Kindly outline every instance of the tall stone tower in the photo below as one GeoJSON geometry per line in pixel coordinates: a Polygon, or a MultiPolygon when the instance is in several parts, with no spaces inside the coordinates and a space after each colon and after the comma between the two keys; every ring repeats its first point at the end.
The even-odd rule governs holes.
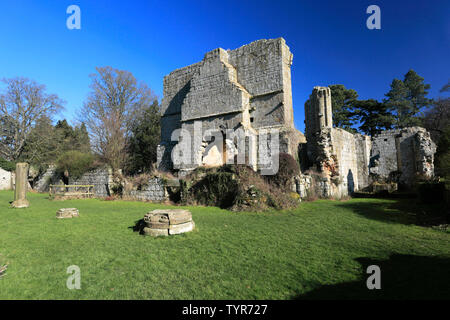
{"type": "Polygon", "coordinates": [[[315,86],[311,94],[309,99],[305,104],[305,134],[307,142],[307,148],[306,148],[309,165],[315,164],[320,153],[321,148],[317,148],[318,143],[324,143],[320,137],[320,133],[324,133],[324,131],[331,131],[333,127],[331,93],[331,89],[328,87],[315,86]]]}
{"type": "Polygon", "coordinates": [[[305,105],[305,121],[306,133],[307,141],[314,136],[324,128],[332,128],[333,126],[332,114],[331,91],[329,87],[325,87],[315,86],[309,100],[305,105]]]}

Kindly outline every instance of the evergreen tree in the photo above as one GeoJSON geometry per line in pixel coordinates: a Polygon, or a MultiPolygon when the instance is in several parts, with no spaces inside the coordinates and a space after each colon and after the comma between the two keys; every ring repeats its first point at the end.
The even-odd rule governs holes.
{"type": "Polygon", "coordinates": [[[419,114],[423,109],[431,104],[433,100],[426,98],[430,85],[424,83],[424,78],[420,77],[415,71],[411,69],[404,75],[404,80],[394,79],[391,84],[391,89],[386,95],[387,99],[385,101],[389,110],[393,113],[395,120],[395,127],[398,128],[421,125],[421,121],[419,114]]]}
{"type": "Polygon", "coordinates": [[[355,102],[355,112],[361,125],[359,127],[360,131],[371,136],[373,136],[377,134],[383,130],[391,129],[394,119],[392,115],[388,110],[387,106],[383,103],[373,99],[367,100],[359,100],[355,102]]]}
{"type": "Polygon", "coordinates": [[[74,138],[75,150],[77,150],[84,153],[89,153],[91,152],[91,148],[89,136],[86,126],[83,121],[80,126],[75,127],[73,131],[74,133],[74,138]]]}
{"type": "Polygon", "coordinates": [[[333,114],[333,125],[351,132],[356,132],[356,130],[352,127],[355,123],[355,119],[354,104],[356,103],[358,95],[356,91],[352,89],[347,89],[344,85],[340,84],[330,85],[332,102],[333,114]]]}
{"type": "Polygon", "coordinates": [[[160,140],[160,108],[157,100],[154,100],[153,104],[143,110],[141,116],[135,118],[131,126],[131,135],[128,140],[128,150],[129,158],[127,166],[127,170],[129,174],[136,174],[151,171],[156,160],[157,156],[156,152],[157,146],[160,140]]]}
{"type": "Polygon", "coordinates": [[[43,116],[37,120],[31,130],[28,138],[26,141],[20,160],[28,162],[41,169],[54,162],[63,154],[70,151],[76,151],[87,154],[90,153],[90,145],[88,133],[84,124],[74,128],[68,124],[67,120],[59,120],[54,127],[52,121],[49,117],[43,116]]]}

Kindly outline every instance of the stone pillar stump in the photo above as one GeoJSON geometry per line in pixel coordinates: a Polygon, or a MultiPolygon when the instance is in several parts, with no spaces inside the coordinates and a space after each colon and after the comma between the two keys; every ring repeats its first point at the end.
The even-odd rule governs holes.
{"type": "Polygon", "coordinates": [[[14,201],[12,204],[13,207],[18,208],[25,208],[29,206],[29,202],[26,198],[26,194],[28,186],[28,173],[29,167],[28,163],[16,163],[15,182],[15,186],[14,201]]]}

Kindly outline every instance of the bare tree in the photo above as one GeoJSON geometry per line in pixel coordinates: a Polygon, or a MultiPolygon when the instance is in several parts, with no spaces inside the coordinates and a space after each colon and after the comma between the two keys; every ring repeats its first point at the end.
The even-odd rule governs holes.
{"type": "Polygon", "coordinates": [[[0,94],[0,156],[8,160],[17,160],[20,156],[33,126],[38,119],[45,116],[50,118],[63,107],[64,102],[56,94],[46,94],[46,87],[26,78],[18,77],[19,78],[4,79],[1,81],[7,85],[3,93],[0,94]]]}
{"type": "Polygon", "coordinates": [[[128,138],[129,137],[133,120],[142,115],[144,109],[152,104],[157,98],[145,83],[138,83],[134,76],[129,72],[112,68],[108,67],[96,67],[97,73],[91,75],[91,91],[83,107],[79,116],[80,120],[85,123],[90,134],[92,146],[94,151],[103,157],[104,160],[112,166],[114,170],[123,168],[127,155],[126,151],[128,138]]]}

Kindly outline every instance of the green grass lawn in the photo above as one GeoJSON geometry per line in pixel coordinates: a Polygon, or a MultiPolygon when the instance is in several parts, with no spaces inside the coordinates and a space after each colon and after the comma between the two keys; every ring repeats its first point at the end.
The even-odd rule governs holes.
{"type": "Polygon", "coordinates": [[[211,207],[190,207],[197,229],[191,233],[163,238],[143,237],[131,228],[147,212],[162,205],[141,202],[89,200],[51,201],[43,194],[29,194],[30,207],[25,209],[11,209],[8,202],[13,200],[13,192],[1,191],[0,196],[0,265],[8,263],[6,275],[0,279],[0,299],[266,299],[365,298],[449,298],[450,233],[412,225],[413,215],[409,208],[418,208],[409,200],[355,199],[347,201],[325,200],[303,203],[296,210],[281,212],[253,213],[236,213],[211,207]],[[382,289],[369,291],[366,287],[366,267],[372,264],[380,265],[382,289]],[[70,290],[66,288],[67,268],[75,264],[81,268],[81,290],[70,290]],[[56,211],[63,207],[77,207],[81,217],[73,219],[55,219],[56,211]]]}

